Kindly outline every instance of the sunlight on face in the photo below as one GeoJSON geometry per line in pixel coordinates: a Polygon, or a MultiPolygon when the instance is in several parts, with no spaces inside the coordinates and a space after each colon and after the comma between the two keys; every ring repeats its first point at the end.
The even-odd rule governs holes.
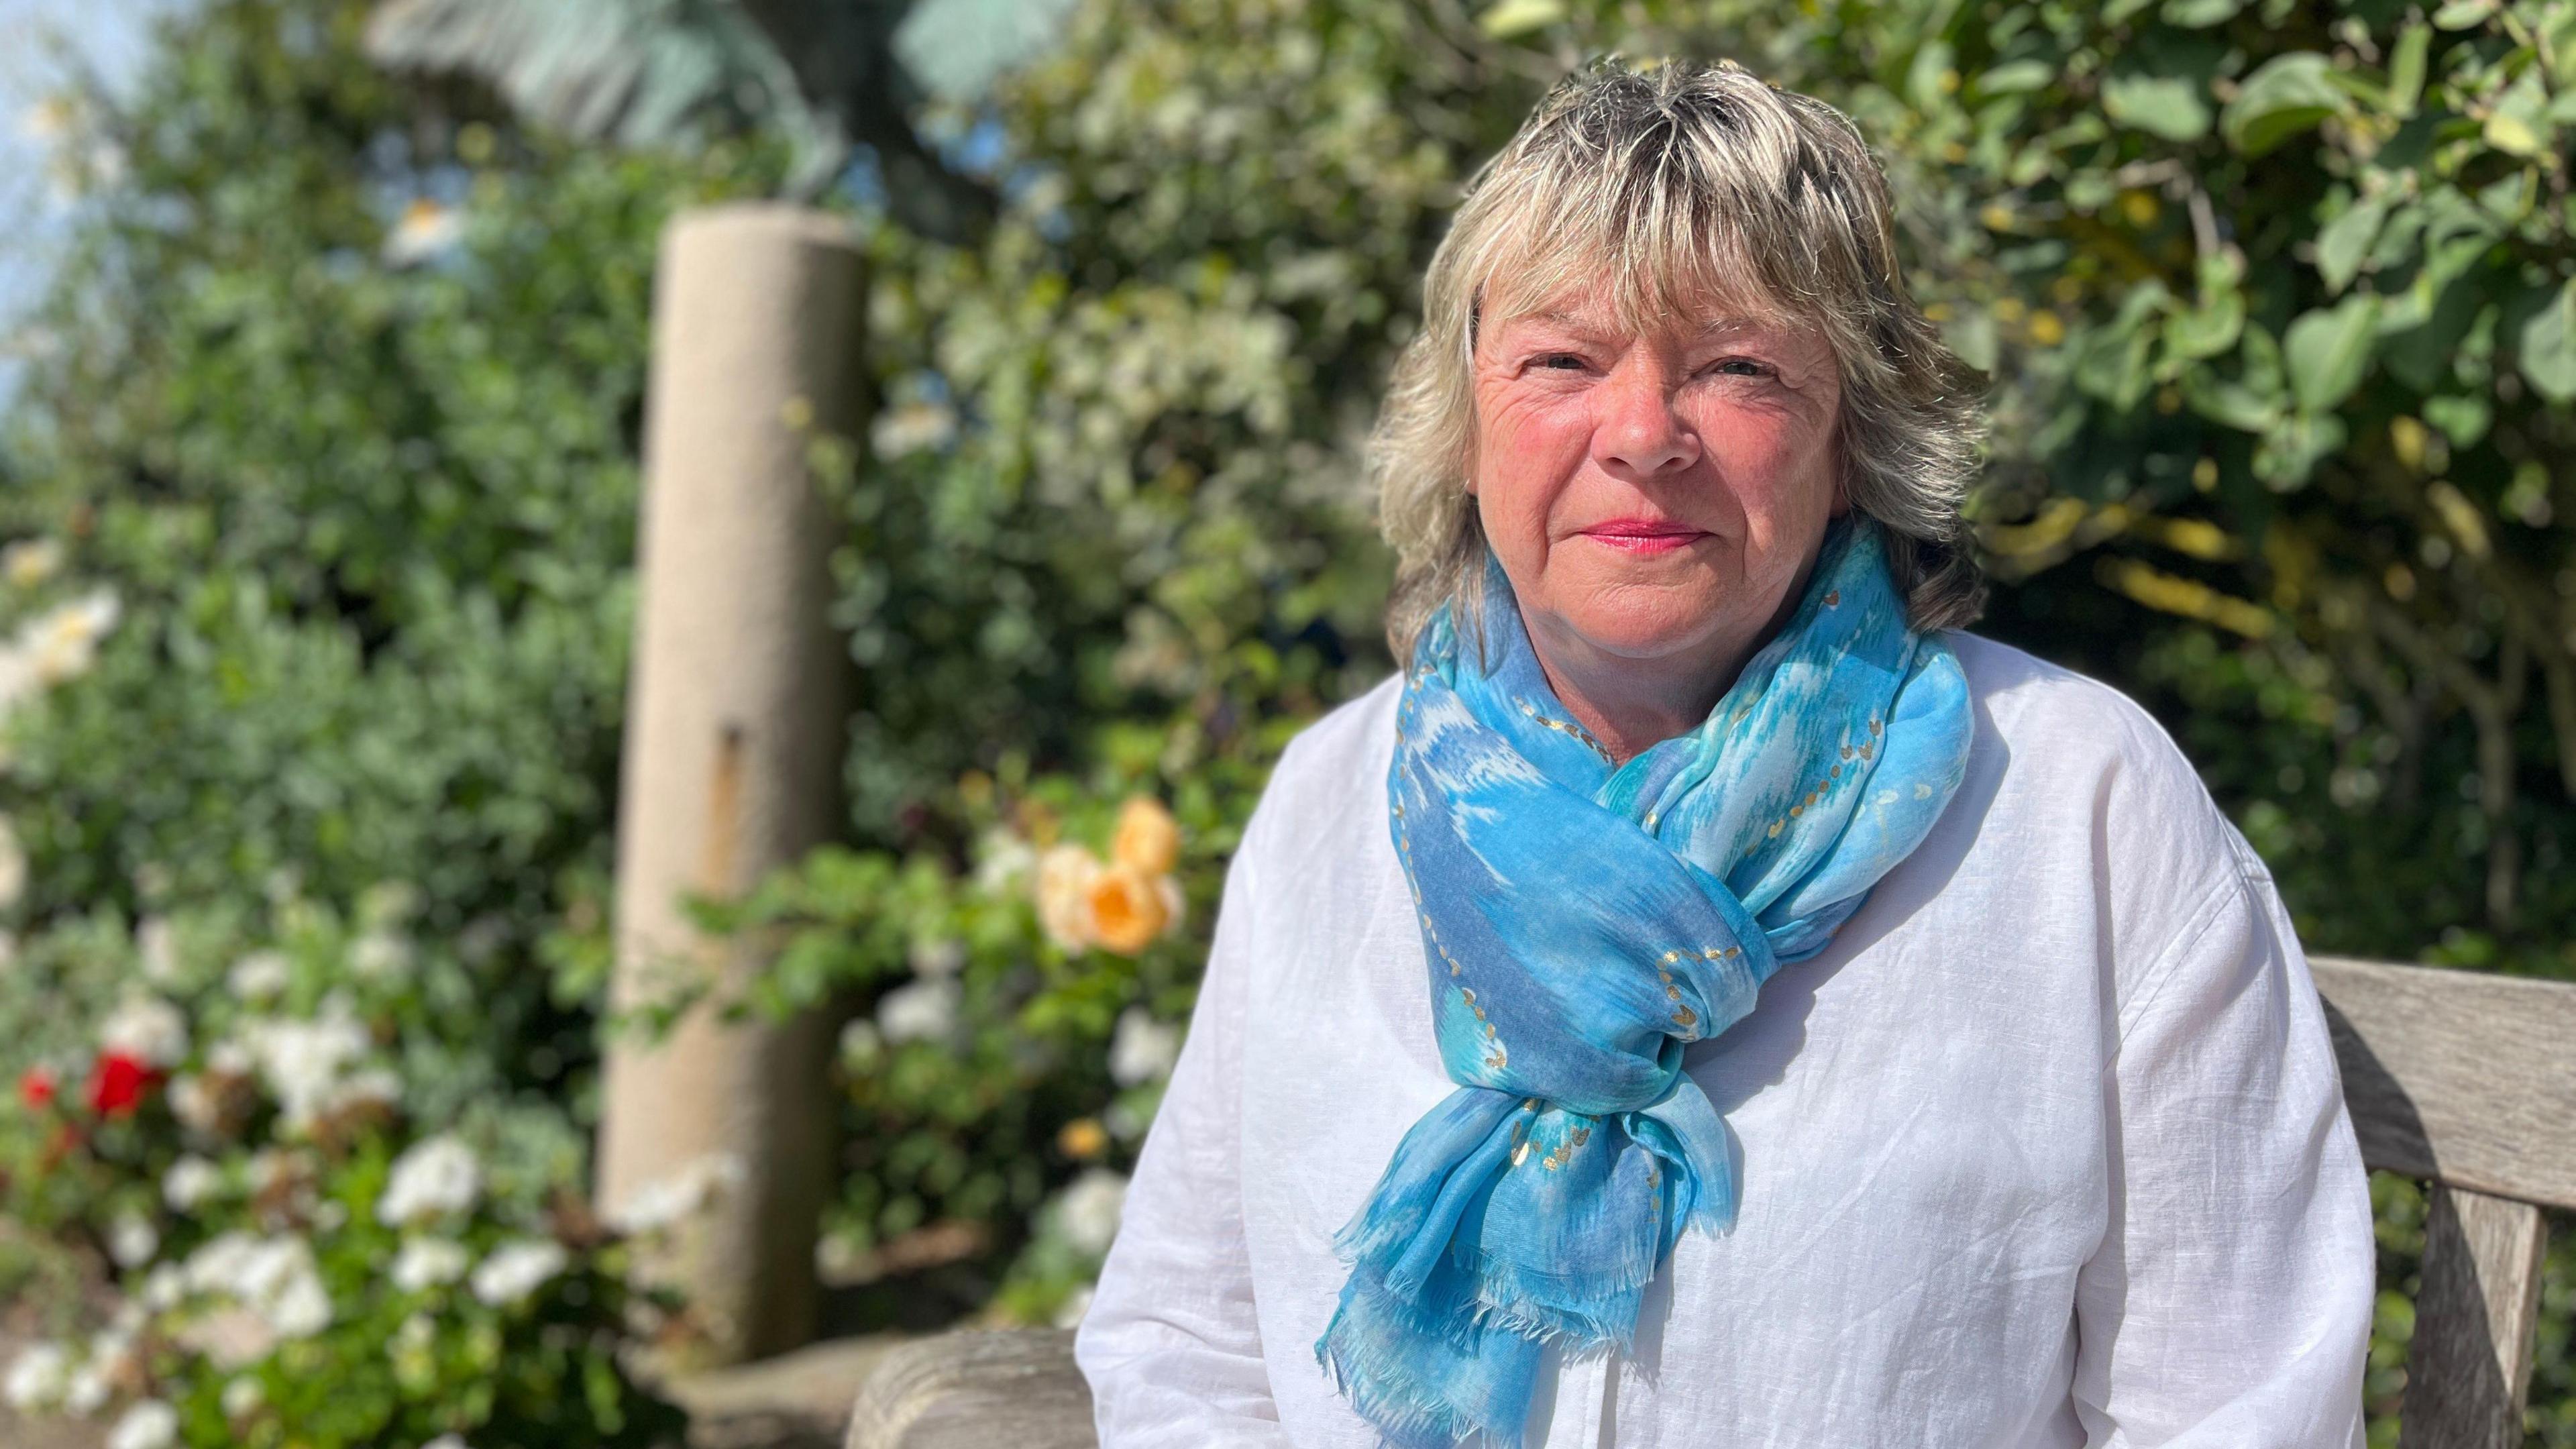
{"type": "Polygon", "coordinates": [[[1562,301],[1484,326],[1473,357],[1477,429],[1471,483],[1486,536],[1509,578],[1541,656],[1571,664],[1654,660],[1732,670],[1767,634],[1815,557],[1830,518],[1842,511],[1834,442],[1841,390],[1833,352],[1820,332],[1696,315],[1644,336],[1621,324],[1603,296],[1562,301]]]}

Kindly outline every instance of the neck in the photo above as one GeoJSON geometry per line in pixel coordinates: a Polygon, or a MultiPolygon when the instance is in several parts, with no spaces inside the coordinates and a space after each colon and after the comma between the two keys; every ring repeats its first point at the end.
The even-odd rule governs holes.
{"type": "Polygon", "coordinates": [[[1523,617],[1532,648],[1553,691],[1570,714],[1599,742],[1616,766],[1660,742],[1698,727],[1730,689],[1746,663],[1795,613],[1814,563],[1812,559],[1801,570],[1771,617],[1752,631],[1722,631],[1696,646],[1646,660],[1602,651],[1555,618],[1523,617]]]}
{"type": "Polygon", "coordinates": [[[1578,639],[1561,637],[1562,630],[1532,622],[1531,643],[1550,686],[1569,713],[1600,743],[1614,764],[1621,764],[1659,742],[1699,726],[1730,686],[1753,648],[1718,639],[1709,646],[1645,661],[1604,653],[1578,639]]]}

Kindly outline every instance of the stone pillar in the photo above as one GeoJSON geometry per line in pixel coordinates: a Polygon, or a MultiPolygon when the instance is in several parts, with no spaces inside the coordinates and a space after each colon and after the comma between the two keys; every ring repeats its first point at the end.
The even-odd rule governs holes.
{"type": "MultiPolygon", "coordinates": [[[[621,1011],[664,999],[689,982],[724,988],[761,964],[760,945],[702,940],[680,910],[682,893],[731,896],[840,831],[850,656],[828,623],[831,548],[842,534],[813,490],[805,460],[808,426],[859,437],[865,383],[859,364],[865,309],[861,259],[844,220],[786,205],[733,205],[680,215],[663,235],[656,282],[639,546],[639,596],[619,803],[613,1007],[621,1011]]],[[[654,1043],[623,1032],[608,1039],[598,1175],[600,1206],[613,1214],[647,1190],[726,1164],[740,1172],[648,1267],[684,1288],[710,1331],[706,1345],[675,1368],[760,1357],[811,1341],[815,1328],[814,1244],[833,1161],[826,1019],[723,1021],[702,1004],[654,1043]]]]}

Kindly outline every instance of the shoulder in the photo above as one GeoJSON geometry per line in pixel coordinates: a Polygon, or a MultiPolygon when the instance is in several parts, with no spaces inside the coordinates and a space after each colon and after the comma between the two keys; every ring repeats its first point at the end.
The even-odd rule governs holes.
{"type": "Polygon", "coordinates": [[[1289,740],[1265,787],[1243,842],[1246,854],[1300,854],[1324,844],[1327,837],[1358,822],[1375,830],[1384,806],[1385,776],[1392,757],[1394,721],[1405,677],[1398,672],[1313,721],[1289,740]]]}
{"type": "Polygon", "coordinates": [[[1979,833],[1996,832],[2017,851],[2045,851],[2088,860],[2118,974],[2132,982],[2151,974],[2229,911],[2251,910],[2274,894],[2269,872],[2213,798],[2198,772],[2162,724],[2140,704],[2109,685],[1997,641],[1955,631],[1945,635],[1963,664],[1978,722],[1969,772],[1991,792],[1979,833]]]}
{"type": "MultiPolygon", "coordinates": [[[[1978,752],[2006,756],[1999,762],[2030,786],[2060,793],[2083,791],[2096,814],[2158,824],[2233,858],[2241,841],[2210,795],[2197,770],[2163,725],[2143,707],[2115,687],[2000,642],[1958,630],[1943,634],[1959,658],[1977,711],[1978,752]]],[[[2259,873],[2262,865],[2248,853],[2241,864],[2259,873]]]]}

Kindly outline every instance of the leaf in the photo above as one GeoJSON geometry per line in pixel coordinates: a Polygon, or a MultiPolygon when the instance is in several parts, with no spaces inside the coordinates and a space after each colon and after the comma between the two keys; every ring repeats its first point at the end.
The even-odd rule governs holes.
{"type": "Polygon", "coordinates": [[[2511,155],[2530,157],[2540,155],[2548,146],[2552,123],[2548,114],[2548,99],[2536,67],[2502,94],[2487,118],[2482,133],[2488,144],[2511,155]]]}
{"type": "Polygon", "coordinates": [[[2268,431],[2283,415],[2278,400],[2242,383],[2222,380],[2197,367],[2185,374],[2180,385],[2186,402],[2198,415],[2239,431],[2258,434],[2268,431]]]}
{"type": "Polygon", "coordinates": [[[2318,270],[2331,294],[2340,294],[2350,283],[2381,228],[2393,198],[2388,192],[2360,199],[2321,230],[2315,241],[2318,270]]]}
{"type": "Polygon", "coordinates": [[[1564,20],[1567,12],[1560,0],[1500,0],[1479,18],[1478,25],[1487,35],[1499,39],[1508,39],[1529,33],[1564,20]]]}
{"type": "Polygon", "coordinates": [[[2164,342],[2169,356],[2192,360],[2215,357],[2233,348],[2242,334],[2246,311],[2243,295],[2231,286],[2205,295],[2197,307],[2172,313],[2164,324],[2164,342]]]}
{"type": "Polygon", "coordinates": [[[2432,16],[2432,25],[2443,30],[2463,30],[2481,25],[2497,10],[2498,0],[2450,0],[2432,16]]]}
{"type": "Polygon", "coordinates": [[[2243,8],[2244,0],[2168,0],[2159,12],[2159,18],[2168,24],[2185,29],[2195,29],[2218,25],[2233,17],[2243,8]]]}
{"type": "Polygon", "coordinates": [[[2010,61],[1991,68],[1978,77],[1975,87],[1982,96],[1997,96],[2033,91],[2043,88],[2057,77],[2057,67],[2036,58],[2010,61]]]}
{"type": "Polygon", "coordinates": [[[2519,369],[2535,390],[2553,403],[2563,404],[2576,399],[2576,279],[2571,279],[2541,308],[2524,321],[2519,337],[2519,369]]]}
{"type": "Polygon", "coordinates": [[[2359,384],[2369,368],[2379,298],[2357,293],[2331,308],[2310,311],[2291,322],[2282,342],[2292,392],[2304,411],[2322,413],[2342,402],[2359,384]]]}
{"type": "Polygon", "coordinates": [[[2413,116],[2422,92],[2431,33],[2427,25],[2418,20],[2409,22],[2402,30],[2395,44],[2390,66],[2389,98],[2391,112],[2399,117],[2413,116]]]}
{"type": "Polygon", "coordinates": [[[1941,323],[1944,342],[1965,362],[1983,372],[1992,372],[2000,355],[1998,329],[1991,313],[1982,308],[1965,308],[1955,312],[1941,323]]]}
{"type": "Polygon", "coordinates": [[[2268,61],[2245,80],[2220,117],[2221,130],[2231,146],[2246,156],[2259,156],[2343,110],[2347,94],[2329,78],[2331,67],[2325,56],[2310,52],[2291,52],[2268,61]]]}
{"type": "Polygon", "coordinates": [[[2492,421],[2492,406],[2486,398],[2474,395],[2460,396],[2429,396],[2421,404],[2424,419],[2445,433],[2455,450],[2464,450],[2475,445],[2485,434],[2492,421]]]}
{"type": "Polygon", "coordinates": [[[2212,118],[2196,81],[2175,77],[2132,75],[2107,77],[2101,91],[2105,111],[2119,124],[2173,141],[2184,142],[2195,141],[2207,133],[2212,118]]]}

